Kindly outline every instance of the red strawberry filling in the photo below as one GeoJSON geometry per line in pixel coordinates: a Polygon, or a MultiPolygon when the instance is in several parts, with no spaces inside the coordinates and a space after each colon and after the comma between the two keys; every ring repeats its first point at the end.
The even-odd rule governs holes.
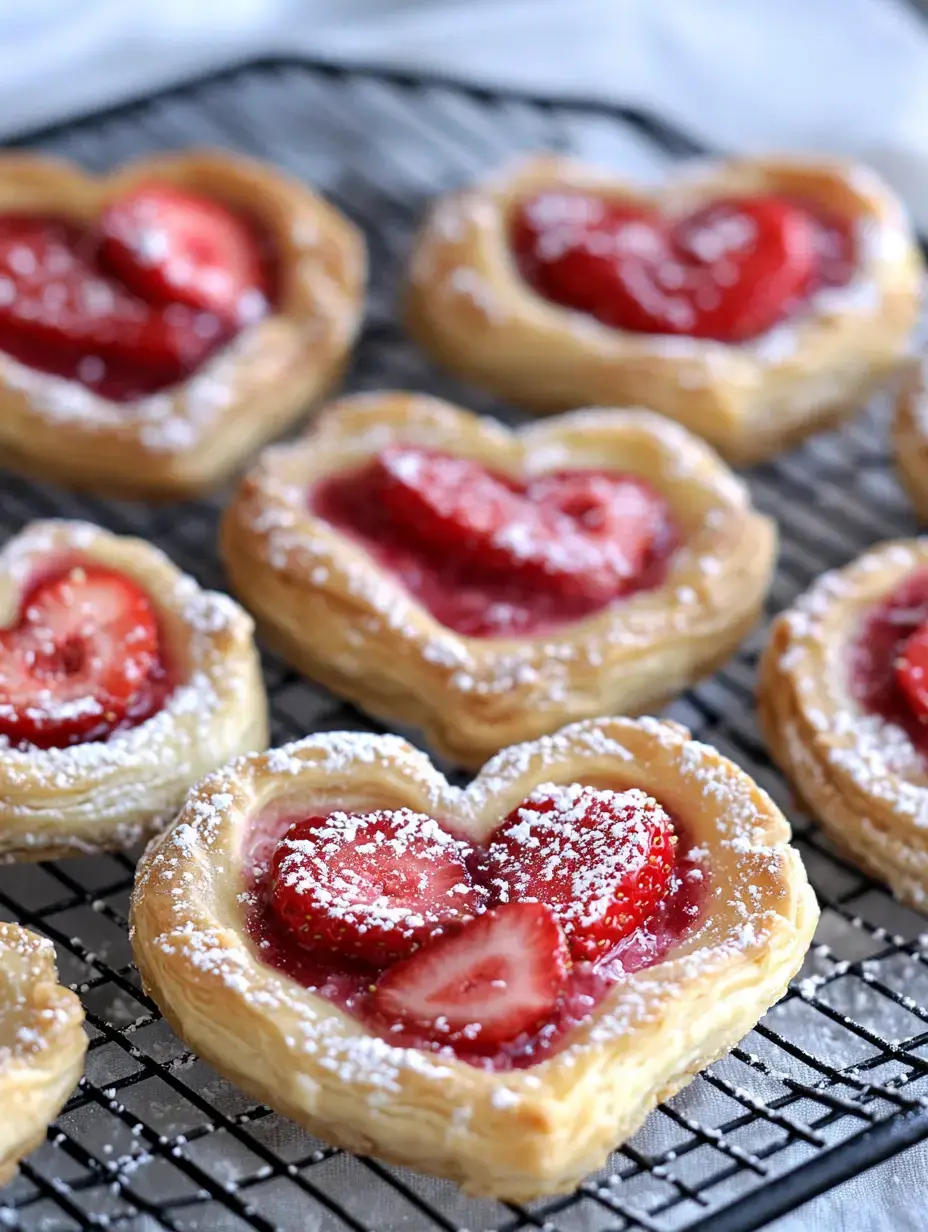
{"type": "Polygon", "coordinates": [[[102,740],[116,731],[139,724],[161,709],[169,687],[161,650],[157,618],[147,594],[126,577],[97,565],[76,565],[37,582],[25,597],[17,624],[0,632],[0,732],[13,746],[51,748],[102,740]]]}
{"type": "Polygon", "coordinates": [[[274,294],[275,277],[269,239],[251,223],[220,204],[168,187],[143,186],[114,201],[94,226],[87,227],[64,218],[21,214],[0,214],[0,349],[32,368],[65,377],[115,401],[129,401],[182,381],[250,322],[266,314],[274,294]]]}
{"type": "Polygon", "coordinates": [[[849,682],[852,695],[865,711],[875,714],[905,730],[912,742],[924,757],[928,758],[928,569],[923,569],[909,577],[865,616],[851,649],[849,665],[849,682]]]}
{"type": "Polygon", "coordinates": [[[660,584],[678,536],[667,502],[643,480],[630,475],[589,470],[554,472],[521,483],[470,460],[408,446],[391,446],[362,469],[328,479],[314,488],[309,499],[314,512],[363,544],[442,624],[468,636],[484,637],[539,633],[596,611],[619,598],[660,584]]]}
{"type": "Polygon", "coordinates": [[[669,218],[644,205],[612,202],[594,195],[569,191],[548,191],[524,201],[511,220],[510,240],[520,275],[545,299],[593,317],[612,328],[641,333],[682,335],[735,343],[752,339],[797,312],[817,289],[845,285],[853,275],[856,257],[848,223],[803,202],[777,196],[750,196],[717,200],[684,217],[669,218]]]}
{"type": "Polygon", "coordinates": [[[655,963],[695,925],[705,884],[703,870],[688,856],[665,809],[644,793],[547,784],[537,789],[478,847],[454,835],[433,819],[402,808],[361,814],[335,811],[294,822],[268,820],[256,822],[246,860],[247,927],[264,961],[362,1020],[373,1033],[400,1045],[449,1050],[473,1064],[498,1068],[526,1067],[555,1051],[612,986],[630,972],[655,963]]]}

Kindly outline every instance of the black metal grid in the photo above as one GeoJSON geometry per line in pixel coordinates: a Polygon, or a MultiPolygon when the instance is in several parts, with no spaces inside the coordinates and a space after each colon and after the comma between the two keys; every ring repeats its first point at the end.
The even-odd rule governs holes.
{"type": "MultiPolygon", "coordinates": [[[[835,853],[826,839],[796,813],[758,738],[752,712],[755,663],[764,634],[759,630],[725,669],[670,708],[670,713],[751,771],[792,815],[803,856],[824,909],[817,942],[792,990],[735,1051],[653,1115],[643,1129],[573,1196],[518,1206],[464,1198],[452,1185],[331,1150],[221,1080],[184,1048],[140,990],[125,931],[133,862],[119,855],[0,869],[0,917],[21,920],[56,941],[62,978],[83,995],[91,1038],[85,1079],[43,1145],[0,1196],[0,1227],[46,1232],[106,1226],[145,1232],[157,1230],[367,1232],[617,1232],[627,1229],[746,1232],[928,1134],[928,925],[835,853]]],[[[480,409],[515,416],[436,372],[402,337],[393,304],[405,256],[426,198],[518,153],[545,147],[578,151],[637,173],[660,170],[670,158],[697,151],[687,137],[640,113],[498,95],[399,75],[277,62],[237,69],[19,142],[102,169],[151,149],[212,142],[268,158],[318,185],[366,231],[374,272],[366,328],[348,380],[348,388],[405,387],[443,394],[480,409]]],[[[779,611],[822,570],[842,563],[879,538],[914,533],[914,522],[891,472],[883,411],[877,407],[839,433],[826,435],[749,475],[756,501],[780,521],[783,544],[769,611],[779,611]]],[[[0,525],[6,534],[38,516],[82,517],[156,541],[205,584],[223,586],[215,550],[219,499],[157,509],[71,496],[6,476],[0,497],[0,525]]],[[[374,725],[270,658],[265,665],[276,743],[320,729],[374,725]]]]}

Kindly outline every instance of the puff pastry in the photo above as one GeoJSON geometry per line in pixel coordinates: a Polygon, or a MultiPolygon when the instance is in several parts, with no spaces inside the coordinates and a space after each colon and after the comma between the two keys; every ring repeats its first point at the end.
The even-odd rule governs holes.
{"type": "Polygon", "coordinates": [[[918,310],[922,263],[902,207],[876,175],[866,169],[835,162],[774,158],[696,164],[656,194],[582,165],[550,157],[536,157],[510,173],[439,200],[423,227],[412,260],[406,303],[407,326],[420,343],[453,372],[523,406],[546,413],[588,404],[645,406],[669,416],[712,442],[729,461],[752,464],[858,409],[901,358],[918,310]],[[519,275],[507,239],[508,223],[519,203],[552,188],[594,193],[606,201],[657,204],[670,216],[683,215],[713,199],[770,193],[807,201],[852,222],[857,250],[856,273],[846,286],[818,291],[791,319],[738,346],[685,336],[625,332],[540,297],[519,275]]]}
{"type": "MultiPolygon", "coordinates": [[[[770,753],[791,781],[804,804],[838,846],[868,872],[886,882],[898,897],[924,909],[928,892],[928,842],[923,829],[928,812],[928,769],[907,731],[894,720],[863,705],[853,686],[851,671],[855,645],[863,638],[876,645],[880,636],[864,631],[868,615],[928,566],[928,539],[879,544],[844,569],[823,575],[797,604],[776,620],[761,665],[758,703],[760,720],[770,753]]],[[[885,652],[895,660],[898,650],[890,645],[885,652]]]]}
{"type": "Polygon", "coordinates": [[[893,430],[893,439],[896,464],[899,476],[920,518],[928,520],[928,393],[925,381],[925,361],[920,359],[911,365],[896,397],[893,430]]]}
{"type": "Polygon", "coordinates": [[[818,910],[798,855],[788,846],[789,826],[768,797],[742,771],[675,724],[653,720],[607,719],[576,724],[551,737],[503,751],[463,790],[452,788],[421,753],[396,736],[325,732],[261,756],[242,757],[198,785],[174,828],[150,847],[139,869],[132,905],[133,947],[144,982],[174,1028],[214,1066],[259,1098],[335,1144],[454,1179],[470,1193],[520,1200],[570,1189],[637,1128],[648,1112],[741,1038],[786,988],[810,941],[818,910]],[[708,869],[708,895],[695,928],[657,964],[625,976],[567,1038],[562,1051],[524,1070],[479,1069],[450,1055],[394,1046],[370,1034],[358,1021],[265,964],[243,926],[243,853],[252,819],[259,815],[304,816],[321,808],[412,808],[443,819],[459,834],[478,842],[541,781],[592,783],[653,793],[686,827],[708,869]]]}
{"type": "Polygon", "coordinates": [[[83,1027],[84,1014],[76,994],[59,986],[52,943],[14,924],[0,922],[0,1143],[0,1187],[13,1179],[18,1161],[44,1141],[46,1127],[60,1111],[81,1077],[87,1042],[83,1027]]]}
{"type": "Polygon", "coordinates": [[[105,849],[125,849],[174,817],[192,781],[237,754],[267,746],[266,702],[250,617],[227,596],[202,590],[192,578],[181,573],[160,550],[140,540],[116,536],[91,524],[48,520],[31,524],[0,551],[0,630],[11,628],[19,620],[22,598],[33,579],[70,563],[101,565],[137,583],[154,603],[165,655],[175,681],[160,710],[136,726],[114,731],[107,739],[56,748],[10,747],[7,737],[0,761],[0,859],[45,859],[105,849]]]}
{"type": "Polygon", "coordinates": [[[148,157],[99,179],[65,162],[27,154],[5,154],[0,160],[0,213],[55,215],[85,224],[93,222],[108,203],[138,186],[151,183],[187,190],[243,211],[265,229],[275,246],[280,278],[279,300],[272,314],[248,326],[182,383],[134,401],[116,403],[73,381],[42,372],[0,352],[0,462],[41,478],[113,496],[182,497],[218,484],[257,446],[276,434],[328,390],[341,371],[362,316],[366,261],[363,240],[354,227],[336,210],[303,185],[258,162],[207,149],[148,157]]]}
{"type": "Polygon", "coordinates": [[[245,479],[224,518],[221,538],[224,561],[234,587],[274,646],[295,666],[379,717],[419,725],[440,752],[465,765],[477,766],[500,747],[553,730],[570,720],[617,710],[634,713],[656,708],[726,659],[757,618],[768,585],[775,551],[775,527],[752,509],[747,490],[703,443],[664,419],[641,411],[584,411],[515,431],[424,396],[390,393],[349,398],[332,406],[301,441],[268,449],[245,479]],[[684,541],[670,560],[663,583],[542,636],[491,638],[466,637],[442,625],[360,546],[309,510],[307,492],[318,479],[356,467],[396,440],[465,457],[514,475],[543,473],[553,468],[595,466],[640,475],[668,501],[684,541]]]}

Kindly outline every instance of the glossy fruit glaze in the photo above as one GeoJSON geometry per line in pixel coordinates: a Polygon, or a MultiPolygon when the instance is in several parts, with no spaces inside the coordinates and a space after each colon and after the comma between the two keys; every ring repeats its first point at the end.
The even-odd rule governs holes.
{"type": "MultiPolygon", "coordinates": [[[[412,941],[413,959],[397,962],[391,954],[378,963],[330,952],[331,938],[323,938],[319,950],[281,919],[273,904],[274,869],[287,836],[300,821],[289,817],[263,817],[255,821],[244,856],[247,930],[263,962],[359,1019],[370,1032],[393,1044],[435,1051],[448,1050],[460,1059],[479,1067],[500,1070],[531,1067],[560,1049],[571,1031],[586,1019],[607,993],[629,974],[655,964],[696,926],[707,888],[706,867],[689,857],[685,831],[673,822],[675,854],[658,897],[644,898],[644,914],[629,921],[627,931],[591,962],[575,952],[572,962],[562,941],[559,965],[566,962],[568,969],[552,1009],[532,1028],[487,1048],[460,1031],[450,1038],[385,1015],[382,1008],[387,1003],[380,994],[387,977],[430,951],[426,942],[420,950],[412,941]]],[[[481,871],[492,867],[492,846],[520,823],[515,811],[482,847],[457,839],[458,848],[473,874],[473,883],[484,903],[458,933],[452,928],[445,931],[452,939],[506,909],[492,880],[481,884],[481,871]]],[[[508,911],[528,911],[531,902],[512,897],[508,911]]],[[[315,822],[324,825],[328,817],[345,817],[334,810],[315,822]]],[[[469,898],[466,910],[474,910],[474,900],[469,898]]],[[[539,871],[528,869],[531,878],[539,871]]]]}
{"type": "Polygon", "coordinates": [[[852,278],[857,257],[849,223],[827,215],[816,205],[778,196],[752,196],[718,199],[683,217],[669,218],[636,201],[618,202],[579,192],[550,190],[522,202],[511,217],[510,241],[520,275],[545,299],[591,316],[612,328],[641,333],[683,335],[732,343],[748,341],[796,313],[816,290],[845,285],[852,278]]]}
{"type": "Polygon", "coordinates": [[[144,185],[113,201],[94,223],[80,223],[58,215],[0,214],[0,349],[31,368],[69,379],[112,401],[125,402],[157,392],[184,380],[247,325],[267,314],[277,295],[276,256],[270,236],[253,222],[212,201],[166,186],[144,185]]]}
{"type": "Polygon", "coordinates": [[[161,709],[172,688],[171,674],[165,658],[156,612],[146,593],[126,576],[92,563],[60,562],[51,570],[34,579],[23,600],[17,623],[0,632],[0,734],[14,747],[48,749],[104,740],[118,731],[139,725],[161,709]]]}
{"type": "Polygon", "coordinates": [[[922,755],[928,758],[928,689],[925,684],[928,665],[928,569],[923,569],[907,578],[889,595],[871,609],[864,617],[850,651],[849,664],[849,681],[852,695],[863,709],[903,728],[922,755]]]}
{"type": "Polygon", "coordinates": [[[312,511],[364,546],[441,624],[470,637],[499,637],[541,634],[605,608],[610,602],[660,585],[679,537],[669,505],[655,489],[635,476],[590,470],[553,471],[522,483],[474,462],[409,446],[393,446],[360,469],[327,478],[313,488],[308,499],[312,511]]]}

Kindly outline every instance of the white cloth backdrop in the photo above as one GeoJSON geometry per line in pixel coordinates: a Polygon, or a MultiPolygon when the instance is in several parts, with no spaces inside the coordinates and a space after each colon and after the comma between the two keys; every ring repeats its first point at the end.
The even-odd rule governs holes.
{"type": "MultiPolygon", "coordinates": [[[[928,232],[928,23],[901,0],[164,0],[0,0],[0,137],[259,54],[308,52],[346,62],[442,72],[466,81],[523,88],[543,94],[649,105],[717,146],[733,150],[778,147],[850,154],[876,165],[906,198],[919,224],[928,232]]],[[[928,1148],[915,1148],[772,1225],[776,1232],[915,1232],[926,1227],[928,1148]]]]}

